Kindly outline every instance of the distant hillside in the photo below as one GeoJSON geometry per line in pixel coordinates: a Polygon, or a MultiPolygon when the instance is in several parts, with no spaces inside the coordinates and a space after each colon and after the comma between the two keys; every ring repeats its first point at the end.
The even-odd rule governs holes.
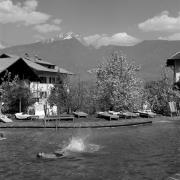
{"type": "Polygon", "coordinates": [[[27,53],[33,56],[36,55],[46,60],[75,73],[80,74],[81,79],[88,79],[92,77],[86,72],[90,69],[94,68],[110,53],[114,50],[121,50],[125,54],[126,54],[129,59],[133,59],[137,64],[141,65],[141,74],[144,79],[149,80],[156,79],[160,73],[161,65],[165,65],[166,59],[176,52],[180,50],[180,41],[172,41],[156,40],[152,40],[144,41],[134,46],[105,46],[98,49],[91,46],[85,46],[79,41],[75,38],[59,40],[54,41],[44,42],[39,42],[31,44],[10,47],[5,49],[1,50],[1,52],[20,55],[21,56],[27,53]]]}

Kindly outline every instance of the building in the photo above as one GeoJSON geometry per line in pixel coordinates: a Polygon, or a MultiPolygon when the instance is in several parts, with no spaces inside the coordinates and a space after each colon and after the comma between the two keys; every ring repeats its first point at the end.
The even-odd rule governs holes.
{"type": "Polygon", "coordinates": [[[174,54],[169,58],[168,58],[166,62],[166,66],[171,68],[173,71],[173,81],[175,85],[176,83],[179,87],[180,83],[180,52],[178,52],[174,54]]]}
{"type": "Polygon", "coordinates": [[[20,57],[12,55],[6,54],[1,54],[0,57],[0,74],[1,82],[3,77],[4,77],[6,72],[10,72],[12,77],[16,76],[17,75],[21,80],[25,80],[28,84],[29,85],[35,99],[36,97],[37,101],[41,102],[46,100],[50,93],[51,89],[52,88],[54,84],[59,83],[58,79],[59,77],[64,78],[70,75],[74,74],[70,72],[51,63],[44,61],[38,57],[34,57],[34,58],[30,57],[26,54],[24,57],[20,57]]]}

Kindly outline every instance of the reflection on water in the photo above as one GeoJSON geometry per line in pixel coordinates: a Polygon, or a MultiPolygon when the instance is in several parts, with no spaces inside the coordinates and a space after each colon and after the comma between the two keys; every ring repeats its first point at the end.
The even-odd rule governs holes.
{"type": "Polygon", "coordinates": [[[63,179],[72,180],[81,179],[90,180],[95,179],[102,180],[106,179],[117,180],[117,179],[124,180],[163,180],[180,172],[180,124],[177,122],[165,123],[158,123],[153,125],[130,127],[112,128],[87,130],[83,129],[82,132],[78,132],[81,130],[63,129],[56,131],[53,129],[13,129],[5,130],[4,132],[7,139],[3,141],[0,141],[0,179],[5,180],[17,180],[21,179],[26,180],[32,180],[36,179],[41,180],[56,180],[63,179]],[[61,148],[64,148],[73,152],[73,155],[65,158],[52,160],[41,160],[36,158],[37,152],[42,151],[49,153],[61,148]]]}

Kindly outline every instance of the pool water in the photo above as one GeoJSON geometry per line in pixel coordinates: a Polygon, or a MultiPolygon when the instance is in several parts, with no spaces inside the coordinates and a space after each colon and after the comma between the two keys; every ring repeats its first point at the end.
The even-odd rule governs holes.
{"type": "Polygon", "coordinates": [[[113,180],[164,180],[176,173],[180,172],[180,122],[161,122],[151,125],[127,127],[93,129],[58,129],[56,132],[55,129],[15,129],[1,130],[5,135],[7,139],[0,141],[0,179],[5,180],[59,180],[63,179],[70,180],[102,180],[106,179],[113,180]],[[50,153],[68,146],[72,139],[72,137],[75,138],[82,139],[85,148],[73,152],[69,155],[63,158],[57,159],[38,159],[36,156],[38,152],[42,151],[48,153],[50,153]]]}

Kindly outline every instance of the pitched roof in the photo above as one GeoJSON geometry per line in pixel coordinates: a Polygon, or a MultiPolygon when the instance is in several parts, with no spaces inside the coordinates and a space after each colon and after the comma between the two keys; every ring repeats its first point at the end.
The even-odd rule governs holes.
{"type": "Polygon", "coordinates": [[[41,65],[36,63],[29,60],[23,59],[26,63],[26,64],[35,70],[39,71],[52,72],[56,73],[57,71],[54,69],[50,69],[45,67],[41,65]]]}
{"type": "Polygon", "coordinates": [[[4,71],[16,62],[19,58],[15,57],[10,57],[12,58],[0,58],[0,73],[4,71]]]}
{"type": "Polygon", "coordinates": [[[45,61],[38,57],[29,57],[25,56],[27,57],[23,57],[23,59],[26,59],[36,63],[48,65],[53,65],[54,66],[56,65],[49,62],[45,61]]]}
{"type": "Polygon", "coordinates": [[[171,60],[180,59],[180,52],[177,52],[174,54],[169,58],[168,57],[169,61],[171,58],[171,60]]]}
{"type": "Polygon", "coordinates": [[[66,70],[66,69],[58,67],[59,66],[54,67],[56,68],[56,72],[57,72],[64,74],[73,75],[75,74],[71,72],[66,70]]]}
{"type": "Polygon", "coordinates": [[[174,66],[174,61],[176,60],[180,60],[180,52],[176,52],[176,53],[171,56],[171,57],[167,59],[166,64],[168,66],[174,66]]]}
{"type": "MultiPolygon", "coordinates": [[[[62,68],[60,68],[57,66],[55,66],[55,69],[51,69],[44,66],[35,62],[29,58],[23,58],[16,56],[12,55],[2,54],[0,57],[0,73],[5,70],[12,65],[17,61],[20,59],[22,59],[28,66],[37,71],[42,71],[46,72],[59,73],[57,72],[64,74],[72,75],[74,74],[62,68]]],[[[43,61],[41,61],[42,62],[50,65],[54,65],[53,64],[43,61]]]]}

